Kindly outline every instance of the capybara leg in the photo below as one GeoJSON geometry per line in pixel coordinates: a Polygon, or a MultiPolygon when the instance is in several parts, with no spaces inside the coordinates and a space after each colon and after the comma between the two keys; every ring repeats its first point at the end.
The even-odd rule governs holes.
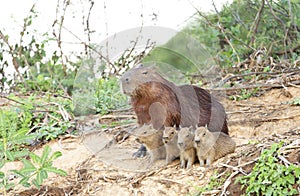
{"type": "Polygon", "coordinates": [[[187,163],[187,169],[191,169],[193,164],[193,162],[190,158],[187,163]]]}
{"type": "Polygon", "coordinates": [[[168,155],[166,157],[166,165],[167,165],[172,162],[172,156],[168,155]]]}
{"type": "Polygon", "coordinates": [[[181,164],[181,168],[185,168],[186,162],[183,158],[181,160],[180,158],[181,164]]]}
{"type": "Polygon", "coordinates": [[[205,166],[204,165],[204,160],[199,158],[199,162],[201,167],[205,166]]]}
{"type": "Polygon", "coordinates": [[[211,159],[209,158],[207,159],[206,160],[206,165],[209,166],[211,165],[211,159]]]}
{"type": "Polygon", "coordinates": [[[133,157],[135,158],[140,157],[141,158],[145,156],[147,151],[145,146],[143,145],[141,145],[137,152],[133,153],[133,157]]]}

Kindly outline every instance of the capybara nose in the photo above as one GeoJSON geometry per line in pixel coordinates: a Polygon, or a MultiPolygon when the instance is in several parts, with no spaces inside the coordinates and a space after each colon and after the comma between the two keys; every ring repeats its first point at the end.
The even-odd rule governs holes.
{"type": "Polygon", "coordinates": [[[178,143],[179,146],[183,146],[183,143],[178,143]]]}
{"type": "Polygon", "coordinates": [[[162,137],[163,143],[167,144],[168,142],[168,138],[167,137],[163,137],[163,139],[162,137]]]}
{"type": "Polygon", "coordinates": [[[201,143],[200,142],[200,140],[195,140],[194,142],[197,144],[201,143]]]}

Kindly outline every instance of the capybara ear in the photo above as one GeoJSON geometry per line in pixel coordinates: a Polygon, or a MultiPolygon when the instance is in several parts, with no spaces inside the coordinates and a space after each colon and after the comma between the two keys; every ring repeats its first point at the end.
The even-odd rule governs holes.
{"type": "Polygon", "coordinates": [[[174,128],[176,128],[177,127],[175,123],[173,127],[174,128]]]}
{"type": "Polygon", "coordinates": [[[183,126],[179,125],[179,129],[183,128],[181,127],[183,126]]]}
{"type": "Polygon", "coordinates": [[[205,124],[205,128],[208,129],[208,124],[205,124]]]}
{"type": "Polygon", "coordinates": [[[189,127],[189,131],[194,131],[194,127],[192,125],[189,127]]]}
{"type": "Polygon", "coordinates": [[[149,128],[152,129],[153,129],[153,125],[151,124],[149,124],[149,128]]]}

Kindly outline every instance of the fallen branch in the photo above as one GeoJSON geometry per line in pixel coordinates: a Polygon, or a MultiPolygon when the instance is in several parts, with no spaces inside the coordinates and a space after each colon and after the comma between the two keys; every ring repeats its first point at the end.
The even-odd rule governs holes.
{"type": "Polygon", "coordinates": [[[286,73],[296,73],[294,74],[300,73],[300,70],[298,69],[294,69],[292,70],[286,70],[275,72],[252,72],[243,74],[235,75],[228,77],[221,81],[218,86],[223,86],[225,83],[234,78],[249,76],[254,75],[276,75],[286,73]]]}
{"type": "MultiPolygon", "coordinates": [[[[254,84],[256,85],[242,86],[237,87],[223,88],[207,88],[207,90],[212,91],[234,91],[244,89],[262,88],[282,88],[282,84],[254,84]]],[[[294,81],[292,82],[287,84],[286,86],[296,85],[300,84],[300,81],[294,81]]]]}
{"type": "Polygon", "coordinates": [[[231,179],[239,173],[239,171],[236,171],[232,173],[226,180],[224,184],[223,190],[221,194],[221,196],[226,195],[227,195],[226,192],[226,191],[228,187],[231,183],[231,179]]]}

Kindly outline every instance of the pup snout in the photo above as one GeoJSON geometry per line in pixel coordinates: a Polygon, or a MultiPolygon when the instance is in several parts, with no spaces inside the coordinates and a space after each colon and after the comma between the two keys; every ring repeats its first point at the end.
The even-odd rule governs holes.
{"type": "Polygon", "coordinates": [[[194,140],[195,143],[198,144],[200,143],[200,140],[194,140]]]}

